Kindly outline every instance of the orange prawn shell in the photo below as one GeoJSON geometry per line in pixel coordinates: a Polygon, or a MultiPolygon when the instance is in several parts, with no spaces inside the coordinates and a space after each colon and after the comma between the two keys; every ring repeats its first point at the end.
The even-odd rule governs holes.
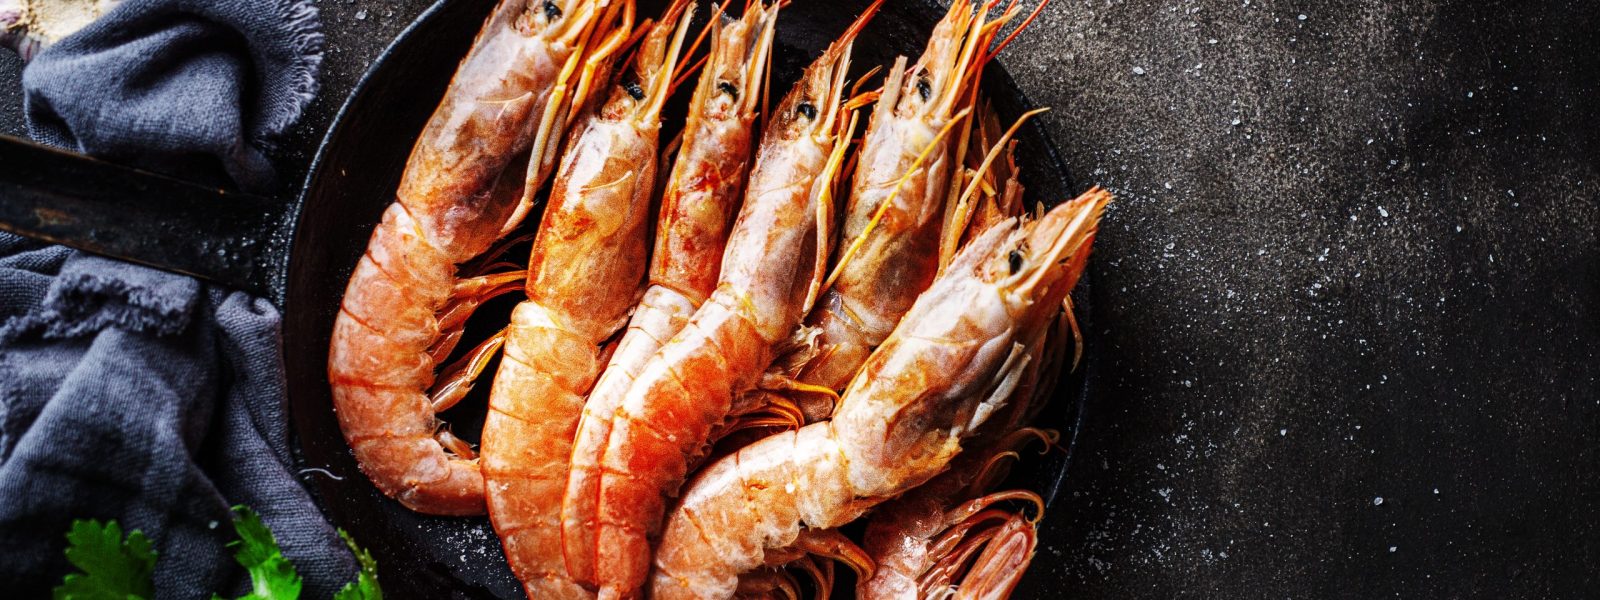
{"type": "Polygon", "coordinates": [[[575,50],[556,32],[535,29],[525,13],[529,1],[503,0],[483,26],[411,152],[394,203],[389,206],[349,280],[331,338],[328,371],[334,406],[342,431],[363,471],[381,491],[411,509],[430,514],[467,515],[484,513],[483,483],[478,463],[447,453],[433,437],[437,423],[426,392],[436,378],[430,348],[442,338],[437,313],[450,298],[457,264],[488,249],[519,204],[522,173],[507,175],[508,167],[531,146],[562,69],[575,50]]]}
{"type": "Polygon", "coordinates": [[[839,100],[854,29],[813,64],[772,116],[762,142],[740,214],[729,238],[717,289],[678,335],[661,347],[629,389],[613,423],[600,463],[598,552],[609,559],[597,566],[603,595],[635,595],[649,574],[650,538],[659,530],[669,496],[675,493],[692,464],[700,458],[711,432],[728,416],[735,392],[751,388],[772,357],[773,344],[785,338],[803,317],[804,303],[816,272],[818,202],[833,183],[823,176],[835,146],[835,125],[842,111],[839,100]]]}
{"type": "Polygon", "coordinates": [[[744,182],[751,157],[752,131],[761,78],[778,8],[752,9],[739,21],[727,22],[714,13],[712,54],[695,90],[681,148],[664,189],[651,264],[650,282],[611,361],[588,397],[572,448],[571,468],[562,507],[562,543],[568,571],[580,584],[597,585],[596,564],[606,559],[597,549],[598,498],[601,484],[601,460],[612,429],[612,420],[630,385],[662,344],[679,333],[715,287],[733,216],[743,196],[744,182]]]}
{"type": "Polygon", "coordinates": [[[623,122],[598,120],[590,122],[568,147],[561,172],[567,176],[555,184],[539,230],[529,264],[528,298],[567,318],[565,324],[577,331],[610,333],[620,327],[640,292],[648,246],[649,196],[655,176],[655,152],[659,128],[623,122]],[[595,182],[575,190],[572,181],[595,182]]]}
{"type": "Polygon", "coordinates": [[[566,461],[585,397],[603,367],[602,344],[621,327],[639,294],[645,269],[649,199],[653,178],[657,128],[595,116],[570,141],[534,244],[529,266],[528,298],[514,310],[501,365],[496,375],[483,435],[483,462],[491,520],[500,536],[513,570],[534,597],[582,597],[587,595],[568,578],[561,558],[559,512],[568,472],[566,461]]]}
{"type": "Polygon", "coordinates": [[[1108,195],[1097,190],[1020,227],[1006,221],[975,239],[916,303],[847,389],[834,419],[761,440],[715,463],[694,480],[669,519],[657,550],[652,592],[656,598],[726,597],[736,591],[738,575],[763,563],[765,551],[790,544],[804,527],[833,528],[941,473],[961,449],[962,441],[1002,409],[1026,373],[1027,332],[1039,331],[1067,292],[1068,263],[1087,248],[1108,195]]]}
{"type": "Polygon", "coordinates": [[[806,322],[821,330],[822,354],[799,375],[801,380],[836,390],[844,387],[876,346],[885,340],[922,291],[930,286],[937,272],[946,198],[956,163],[955,119],[966,101],[968,85],[984,66],[964,52],[992,37],[975,16],[970,1],[954,1],[933,31],[923,55],[908,69],[904,58],[897,60],[889,72],[860,151],[840,239],[833,282],[806,322]]]}
{"type": "Polygon", "coordinates": [[[736,59],[748,58],[741,51],[750,51],[750,46],[770,45],[761,35],[770,36],[771,21],[776,17],[776,6],[767,12],[753,9],[742,20],[724,24],[716,14],[714,53],[697,85],[683,136],[682,149],[662,196],[650,273],[650,283],[665,286],[701,303],[716,285],[732,222],[741,201],[750,166],[755,116],[752,99],[738,95],[757,95],[756,81],[748,81],[737,72],[747,67],[736,59]]]}

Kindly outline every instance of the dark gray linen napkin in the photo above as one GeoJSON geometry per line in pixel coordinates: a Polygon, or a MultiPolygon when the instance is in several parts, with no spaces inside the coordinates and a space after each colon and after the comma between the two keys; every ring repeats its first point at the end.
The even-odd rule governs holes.
{"type": "Polygon", "coordinates": [[[293,125],[315,92],[323,42],[315,10],[308,0],[126,0],[106,15],[41,52],[23,71],[24,101],[30,135],[41,142],[173,174],[196,177],[219,166],[239,187],[258,192],[271,185],[273,169],[265,156],[275,138],[293,125]]]}
{"type": "MultiPolygon", "coordinates": [[[[159,554],[155,585],[160,598],[197,598],[246,592],[249,580],[224,545],[233,538],[228,507],[244,503],[260,513],[305,581],[303,598],[326,598],[354,576],[355,563],[296,477],[289,445],[278,312],[264,300],[179,276],[0,233],[0,558],[0,578],[7,597],[45,597],[70,569],[63,555],[66,528],[74,518],[115,519],[150,536],[159,554]]],[[[228,181],[262,192],[275,180],[266,153],[314,95],[322,41],[315,11],[307,0],[128,0],[99,20],[40,52],[22,74],[29,131],[40,141],[196,180],[228,181]]]]}

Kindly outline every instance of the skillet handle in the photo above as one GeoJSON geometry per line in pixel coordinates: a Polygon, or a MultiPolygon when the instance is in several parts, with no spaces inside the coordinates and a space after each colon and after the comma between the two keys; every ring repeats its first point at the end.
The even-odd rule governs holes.
{"type": "Polygon", "coordinates": [[[279,301],[278,283],[286,254],[284,222],[288,203],[258,196],[208,187],[83,156],[12,137],[0,135],[0,230],[56,243],[173,272],[196,276],[279,301]]]}

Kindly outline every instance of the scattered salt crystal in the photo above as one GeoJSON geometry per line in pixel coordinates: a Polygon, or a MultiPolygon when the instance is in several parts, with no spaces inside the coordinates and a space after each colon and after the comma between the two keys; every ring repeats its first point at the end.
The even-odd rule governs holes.
{"type": "Polygon", "coordinates": [[[1305,14],[1299,14],[1297,18],[1301,21],[1304,21],[1308,19],[1308,16],[1305,14]]]}
{"type": "Polygon", "coordinates": [[[1234,118],[1231,122],[1232,127],[1233,126],[1238,126],[1241,124],[1241,120],[1238,118],[1234,118]]]}
{"type": "Polygon", "coordinates": [[[1390,546],[1389,548],[1389,552],[1393,553],[1397,551],[1397,546],[1390,546]]]}
{"type": "Polygon", "coordinates": [[[1133,74],[1141,76],[1145,74],[1146,72],[1144,68],[1139,66],[1135,66],[1132,70],[1133,74]]]}
{"type": "Polygon", "coordinates": [[[369,14],[365,8],[358,10],[354,16],[358,20],[365,20],[369,14]]]}
{"type": "Polygon", "coordinates": [[[1384,498],[1380,496],[1374,498],[1373,503],[1376,506],[1381,506],[1384,502],[1384,498]]]}
{"type": "Polygon", "coordinates": [[[1388,211],[1384,207],[1380,206],[1377,209],[1380,216],[1385,218],[1389,217],[1388,211]]]}
{"type": "Polygon", "coordinates": [[[1287,432],[1287,431],[1286,427],[1285,429],[1280,429],[1280,436],[1286,436],[1287,432]]]}

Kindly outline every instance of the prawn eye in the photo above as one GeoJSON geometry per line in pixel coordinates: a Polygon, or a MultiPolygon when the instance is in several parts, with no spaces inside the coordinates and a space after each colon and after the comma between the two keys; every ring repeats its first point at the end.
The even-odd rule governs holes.
{"type": "Polygon", "coordinates": [[[1023,257],[1021,251],[1014,249],[1010,251],[1008,258],[1008,263],[1011,275],[1016,275],[1021,269],[1023,265],[1023,257]]]}
{"type": "Polygon", "coordinates": [[[932,93],[931,84],[927,77],[925,72],[918,77],[916,84],[916,87],[920,96],[923,101],[928,101],[932,93]]]}
{"type": "Polygon", "coordinates": [[[814,120],[817,115],[817,110],[815,106],[807,102],[802,102],[796,109],[797,113],[803,116],[809,120],[814,120]]]}
{"type": "Polygon", "coordinates": [[[642,100],[645,96],[644,91],[637,81],[631,81],[623,85],[624,89],[636,100],[642,100]]]}
{"type": "Polygon", "coordinates": [[[543,9],[546,15],[548,20],[553,21],[560,18],[563,14],[561,8],[552,0],[546,0],[543,5],[543,9]]]}
{"type": "Polygon", "coordinates": [[[717,89],[722,92],[737,100],[739,95],[738,90],[734,85],[726,81],[719,81],[717,85],[717,89]]]}

